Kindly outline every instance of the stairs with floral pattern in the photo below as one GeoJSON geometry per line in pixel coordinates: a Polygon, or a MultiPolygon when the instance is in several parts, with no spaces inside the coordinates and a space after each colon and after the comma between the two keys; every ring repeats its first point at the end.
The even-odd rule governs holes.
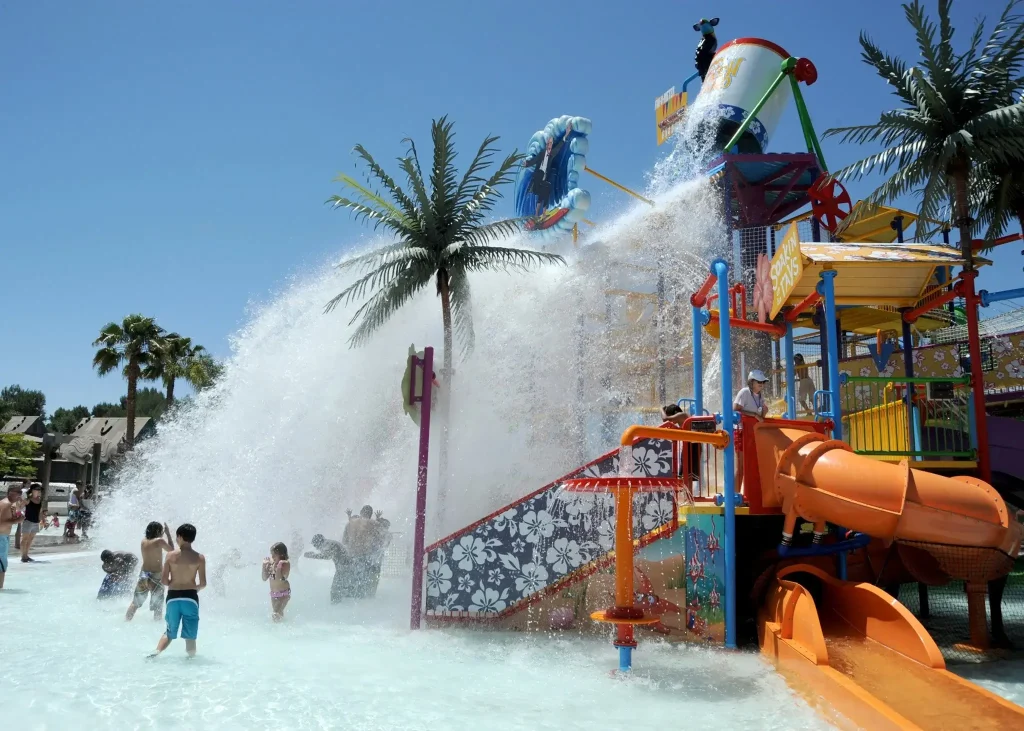
{"type": "MultiPolygon", "coordinates": [[[[578,477],[601,477],[619,474],[619,450],[606,454],[513,503],[429,546],[426,553],[426,618],[436,621],[493,621],[515,613],[590,576],[613,562],[614,513],[610,494],[570,493],[561,489],[562,480],[578,477]]],[[[634,540],[640,547],[671,533],[676,527],[677,515],[674,491],[638,493],[634,498],[634,540]]],[[[641,476],[667,476],[677,474],[674,444],[666,440],[640,440],[633,445],[630,474],[641,476]]]]}

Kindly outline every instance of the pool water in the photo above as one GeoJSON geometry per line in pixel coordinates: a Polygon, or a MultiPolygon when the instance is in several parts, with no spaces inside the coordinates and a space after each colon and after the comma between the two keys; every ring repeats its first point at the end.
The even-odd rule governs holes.
{"type": "Polygon", "coordinates": [[[260,582],[258,565],[227,573],[223,598],[209,589],[202,594],[197,658],[188,660],[179,639],[159,658],[146,660],[164,629],[144,606],[130,624],[122,620],[129,598],[97,601],[95,595],[103,575],[97,553],[42,556],[42,564],[13,564],[0,599],[0,666],[3,672],[3,725],[21,729],[87,728],[92,729],[530,729],[643,729],[677,725],[692,728],[769,729],[817,729],[829,727],[754,653],[726,653],[702,647],[644,641],[635,655],[635,672],[627,680],[611,676],[617,655],[609,643],[597,639],[459,630],[408,631],[408,580],[385,579],[375,599],[332,606],[327,599],[333,565],[303,558],[293,570],[293,596],[284,624],[270,623],[266,584],[260,582]]]}

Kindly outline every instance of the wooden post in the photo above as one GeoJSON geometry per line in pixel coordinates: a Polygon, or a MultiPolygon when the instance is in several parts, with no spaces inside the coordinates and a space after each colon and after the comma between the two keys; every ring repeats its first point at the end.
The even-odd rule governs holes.
{"type": "Polygon", "coordinates": [[[92,450],[91,481],[94,494],[99,489],[100,475],[102,442],[96,441],[93,445],[92,450]]]}

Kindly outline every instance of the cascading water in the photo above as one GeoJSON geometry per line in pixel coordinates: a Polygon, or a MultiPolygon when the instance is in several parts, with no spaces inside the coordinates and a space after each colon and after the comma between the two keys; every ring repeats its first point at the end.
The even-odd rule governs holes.
{"type": "MultiPolygon", "coordinates": [[[[233,354],[220,383],[164,421],[154,439],[140,445],[118,476],[100,517],[102,534],[118,545],[132,545],[148,520],[189,521],[199,526],[204,548],[214,556],[236,547],[244,556],[261,556],[271,540],[308,540],[314,532],[340,537],[347,510],[369,503],[391,517],[394,529],[410,537],[418,432],[402,411],[400,384],[409,343],[435,345],[438,373],[442,356],[440,305],[431,290],[420,293],[364,347],[350,349],[348,320],[355,306],[324,314],[322,306],[350,280],[326,266],[254,312],[249,323],[232,339],[233,354]]],[[[472,278],[476,349],[456,362],[451,395],[450,466],[444,515],[430,514],[428,541],[463,526],[612,447],[620,429],[595,415],[625,411],[619,422],[634,423],[638,406],[651,406],[651,379],[659,361],[689,354],[689,294],[706,274],[704,253],[711,241],[722,239],[720,216],[710,185],[689,182],[662,192],[655,208],[632,208],[577,250],[563,246],[567,267],[552,266],[528,273],[484,273],[472,278]],[[660,276],[665,308],[607,294],[628,291],[654,296],[660,276]]],[[[672,378],[663,388],[674,401],[693,369],[674,362],[665,368],[672,378]]],[[[438,458],[432,454],[431,492],[436,495],[438,458]]],[[[510,245],[533,245],[527,237],[510,245]]]]}

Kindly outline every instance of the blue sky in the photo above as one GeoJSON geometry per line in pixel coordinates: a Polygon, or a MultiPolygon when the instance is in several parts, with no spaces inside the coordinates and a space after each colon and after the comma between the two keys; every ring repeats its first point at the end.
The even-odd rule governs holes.
{"type": "MultiPolygon", "coordinates": [[[[558,114],[586,115],[595,121],[589,161],[595,169],[638,189],[659,155],[652,128],[654,98],[690,74],[697,37],[690,26],[704,13],[720,15],[719,38],[760,35],[816,62],[820,81],[805,93],[816,128],[871,122],[892,102],[883,82],[859,61],[858,32],[865,27],[886,50],[917,57],[897,2],[792,3],[793,13],[783,14],[771,3],[743,0],[725,3],[489,2],[458,0],[374,3],[195,0],[173,2],[33,0],[0,5],[0,263],[5,295],[0,383],[43,389],[53,408],[117,399],[125,390],[121,378],[98,378],[91,369],[91,343],[101,325],[131,312],[144,312],[222,356],[229,353],[227,338],[245,321],[247,302],[265,299],[291,276],[314,267],[368,233],[344,213],[330,212],[322,202],[336,190],[331,178],[352,166],[351,147],[360,142],[383,161],[402,153],[401,138],[412,135],[426,147],[430,118],[450,114],[464,147],[475,147],[487,133],[499,134],[504,149],[523,148],[533,131],[558,114]]],[[[1000,249],[980,283],[990,291],[1020,285],[1021,244],[1000,249]]],[[[998,15],[1002,0],[960,1],[954,11],[963,36],[976,14],[998,15]]],[[[794,109],[789,109],[771,149],[802,151],[803,143],[794,109]]],[[[827,141],[823,149],[832,169],[857,159],[864,151],[827,141]]],[[[600,193],[592,218],[604,219],[626,202],[600,193]]]]}

